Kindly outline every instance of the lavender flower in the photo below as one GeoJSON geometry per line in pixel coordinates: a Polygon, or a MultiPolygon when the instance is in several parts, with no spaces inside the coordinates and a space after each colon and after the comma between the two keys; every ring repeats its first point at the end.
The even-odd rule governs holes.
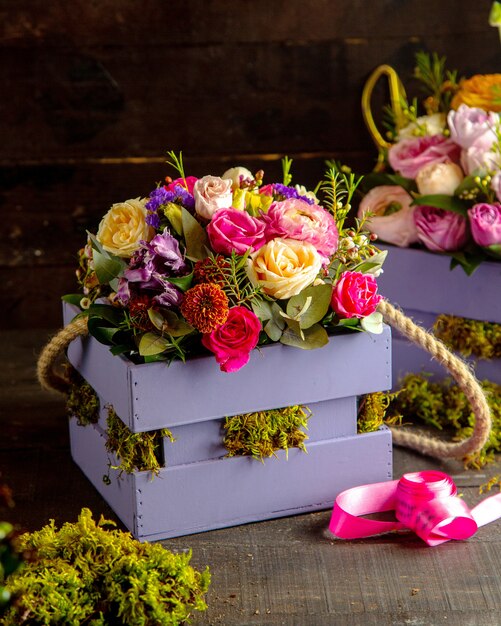
{"type": "Polygon", "coordinates": [[[299,199],[306,202],[311,205],[314,204],[314,200],[306,196],[300,194],[295,188],[278,183],[273,184],[273,189],[276,194],[283,196],[284,199],[299,199]]]}
{"type": "Polygon", "coordinates": [[[159,210],[164,206],[171,202],[182,206],[191,211],[194,210],[195,203],[193,195],[181,185],[175,185],[174,190],[168,190],[163,186],[158,187],[150,193],[148,201],[145,206],[148,210],[148,214],[146,218],[146,222],[155,228],[159,228],[160,224],[160,219],[159,210]]]}

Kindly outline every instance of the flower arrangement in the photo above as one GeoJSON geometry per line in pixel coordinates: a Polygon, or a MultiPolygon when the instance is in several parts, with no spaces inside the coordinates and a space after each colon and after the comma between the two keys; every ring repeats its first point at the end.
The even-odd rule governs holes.
{"type": "Polygon", "coordinates": [[[444,58],[420,52],[416,56],[415,77],[423,87],[426,95],[421,107],[417,100],[409,102],[400,83],[399,96],[394,100],[392,108],[386,108],[384,122],[389,140],[382,149],[380,170],[364,178],[365,194],[359,206],[358,217],[369,216],[366,227],[385,241],[404,248],[418,243],[435,252],[451,254],[454,265],[460,263],[469,275],[485,258],[501,259],[501,74],[477,75],[467,79],[458,79],[456,71],[446,71],[444,58]]]}
{"type": "Polygon", "coordinates": [[[79,306],[88,319],[88,330],[97,340],[110,346],[113,353],[125,355],[135,362],[180,359],[211,352],[223,372],[235,372],[245,365],[253,348],[276,342],[305,349],[320,348],[328,342],[328,335],[348,329],[382,332],[382,316],[375,310],[380,300],[376,281],[386,254],[374,247],[375,235],[365,234],[363,218],[349,228],[344,226],[359,179],[330,169],[314,191],[291,185],[291,159],[283,158],[283,182],[264,184],[264,171],[255,173],[238,166],[219,176],[208,175],[198,178],[185,174],[182,156],[169,151],[167,163],[176,170],[176,179],[168,177],[147,196],[114,204],[103,217],[95,234],[89,233],[86,246],[80,250],[77,276],[82,293],[65,296],[65,300],[79,306]]]}

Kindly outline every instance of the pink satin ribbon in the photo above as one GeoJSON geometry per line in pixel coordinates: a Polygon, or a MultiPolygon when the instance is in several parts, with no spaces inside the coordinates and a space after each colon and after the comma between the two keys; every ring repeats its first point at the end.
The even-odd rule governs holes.
{"type": "Polygon", "coordinates": [[[458,496],[456,487],[451,477],[443,472],[435,471],[421,471],[406,474],[399,480],[362,486],[349,489],[339,494],[336,499],[329,527],[330,531],[339,538],[348,539],[358,539],[392,531],[405,530],[412,530],[430,546],[435,546],[450,540],[463,540],[472,536],[478,528],[501,517],[501,493],[487,498],[472,509],[458,496]],[[397,521],[378,521],[360,517],[369,514],[394,510],[397,521]]]}

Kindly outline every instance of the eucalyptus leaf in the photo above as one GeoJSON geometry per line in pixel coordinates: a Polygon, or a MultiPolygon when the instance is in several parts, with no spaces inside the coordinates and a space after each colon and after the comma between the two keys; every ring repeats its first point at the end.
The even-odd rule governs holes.
{"type": "Polygon", "coordinates": [[[452,196],[440,194],[432,194],[428,195],[416,196],[411,204],[412,205],[429,206],[446,210],[465,216],[467,217],[468,203],[462,200],[456,196],[452,196]]]}
{"type": "Polygon", "coordinates": [[[305,330],[303,334],[304,336],[304,340],[300,337],[289,328],[284,331],[280,340],[283,344],[307,350],[320,348],[327,344],[329,340],[326,330],[319,324],[315,324],[315,325],[305,330]]]}
{"type": "Polygon", "coordinates": [[[206,248],[209,244],[207,235],[204,229],[198,221],[183,207],[182,210],[182,221],[183,229],[186,245],[186,255],[190,260],[195,261],[201,260],[206,257],[206,248]]]}
{"type": "Polygon", "coordinates": [[[284,329],[286,325],[284,321],[280,324],[274,319],[269,319],[269,321],[265,324],[264,329],[265,332],[270,339],[275,342],[279,341],[282,335],[284,329]]]}
{"type": "Polygon", "coordinates": [[[140,340],[138,349],[141,356],[150,356],[159,354],[163,352],[171,346],[170,342],[166,338],[161,336],[154,333],[148,332],[143,335],[140,340]]]}
{"type": "Polygon", "coordinates": [[[332,293],[332,286],[329,284],[320,284],[320,285],[308,287],[297,295],[290,298],[287,307],[287,312],[290,317],[297,319],[297,315],[293,315],[295,311],[301,311],[309,298],[312,298],[308,307],[301,312],[299,321],[301,329],[307,329],[322,320],[329,310],[332,293]]]}
{"type": "Polygon", "coordinates": [[[252,309],[255,315],[262,321],[270,320],[273,316],[272,307],[270,302],[266,300],[262,299],[258,299],[254,298],[251,303],[252,309]]]}
{"type": "Polygon", "coordinates": [[[283,317],[289,329],[303,340],[304,340],[304,335],[302,330],[301,327],[300,321],[292,318],[284,314],[283,317]]]}
{"type": "Polygon", "coordinates": [[[367,332],[374,334],[381,334],[383,331],[383,318],[382,314],[376,311],[368,316],[361,319],[361,327],[367,332]]]}

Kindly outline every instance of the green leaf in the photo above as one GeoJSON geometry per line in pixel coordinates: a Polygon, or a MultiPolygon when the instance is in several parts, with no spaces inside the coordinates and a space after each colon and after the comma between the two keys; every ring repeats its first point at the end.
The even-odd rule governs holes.
{"type": "Polygon", "coordinates": [[[181,337],[188,334],[192,333],[196,329],[183,319],[178,317],[174,312],[170,311],[164,311],[163,315],[164,319],[164,323],[162,328],[163,332],[167,333],[173,337],[181,337]]]}
{"type": "Polygon", "coordinates": [[[361,188],[365,193],[374,187],[385,185],[395,185],[400,186],[410,193],[417,191],[416,182],[412,179],[405,178],[396,174],[378,173],[373,172],[364,176],[361,184],[361,188]]]}
{"type": "Polygon", "coordinates": [[[284,329],[286,325],[284,321],[280,324],[274,319],[270,319],[265,325],[263,329],[270,339],[275,342],[279,341],[282,335],[284,329]]]}
{"type": "Polygon", "coordinates": [[[166,280],[170,283],[178,287],[183,292],[187,291],[191,286],[193,280],[194,274],[192,271],[191,273],[185,276],[179,277],[166,277],[166,280]]]}
{"type": "Polygon", "coordinates": [[[446,210],[465,216],[467,216],[468,203],[455,196],[451,196],[439,194],[432,194],[415,197],[411,205],[429,206],[446,210]]]}
{"type": "Polygon", "coordinates": [[[153,325],[159,330],[163,330],[162,329],[164,322],[164,318],[158,310],[151,308],[149,309],[148,310],[148,316],[153,325]]]}
{"type": "Polygon", "coordinates": [[[88,311],[89,315],[89,319],[97,318],[100,320],[105,320],[111,324],[117,326],[123,321],[124,317],[124,310],[120,308],[108,305],[102,304],[98,304],[94,303],[89,307],[88,311]]]}
{"type": "Polygon", "coordinates": [[[307,350],[320,348],[327,344],[329,340],[326,330],[319,324],[316,324],[304,331],[304,339],[302,339],[289,328],[285,330],[280,340],[283,344],[307,350]]]}
{"type": "Polygon", "coordinates": [[[115,327],[105,326],[100,325],[100,320],[97,318],[89,318],[88,323],[88,330],[91,335],[98,341],[106,345],[115,345],[114,336],[121,330],[115,327]]]}
{"type": "Polygon", "coordinates": [[[120,344],[118,345],[114,345],[114,346],[110,348],[110,352],[115,356],[130,352],[132,348],[128,345],[124,344],[120,344]]]}
{"type": "Polygon", "coordinates": [[[479,247],[478,249],[459,251],[448,253],[452,256],[450,267],[451,270],[460,265],[468,276],[472,275],[481,263],[487,259],[486,255],[479,247]]]}
{"type": "Polygon", "coordinates": [[[273,316],[271,303],[269,301],[262,299],[254,299],[251,303],[252,310],[257,317],[262,321],[270,320],[273,316]]]}
{"type": "Polygon", "coordinates": [[[474,189],[478,189],[478,185],[475,182],[474,178],[475,180],[476,174],[470,174],[464,178],[458,187],[456,188],[455,193],[456,196],[460,196],[464,192],[470,191],[474,189]]]}
{"type": "Polygon", "coordinates": [[[486,253],[494,258],[499,259],[501,258],[501,244],[493,244],[489,246],[486,246],[484,249],[486,253]]]}
{"type": "Polygon", "coordinates": [[[143,335],[140,340],[139,345],[139,354],[142,356],[150,356],[159,354],[163,352],[171,346],[170,342],[166,338],[161,336],[154,333],[148,332],[143,335]]]}
{"type": "Polygon", "coordinates": [[[61,300],[68,303],[73,305],[80,306],[81,299],[85,297],[81,294],[67,294],[62,296],[61,300]]]}
{"type": "Polygon", "coordinates": [[[376,311],[368,316],[361,319],[361,327],[367,332],[374,334],[381,334],[383,331],[383,318],[382,314],[376,311]]]}
{"type": "Polygon", "coordinates": [[[304,334],[301,328],[300,321],[296,319],[290,317],[285,314],[283,314],[283,315],[285,322],[290,330],[292,330],[294,334],[298,336],[303,340],[304,338],[304,334]]]}
{"type": "Polygon", "coordinates": [[[301,329],[305,329],[309,328],[320,321],[328,312],[332,295],[332,286],[329,284],[322,284],[308,287],[299,294],[290,298],[287,305],[287,312],[290,317],[297,319],[297,314],[299,314],[299,320],[301,329]],[[302,310],[309,298],[312,298],[309,305],[303,312],[302,310]]]}
{"type": "Polygon", "coordinates": [[[338,326],[353,327],[359,326],[360,322],[360,318],[350,318],[346,319],[340,319],[337,324],[338,326]]]}
{"type": "Polygon", "coordinates": [[[183,207],[182,210],[182,221],[183,229],[186,245],[186,255],[190,260],[195,261],[201,260],[207,256],[206,252],[206,248],[209,247],[208,237],[204,229],[198,221],[183,207]]]}
{"type": "Polygon", "coordinates": [[[124,261],[116,257],[112,257],[106,253],[102,253],[96,250],[93,250],[93,258],[95,271],[100,284],[106,284],[115,279],[126,266],[124,261]]]}

